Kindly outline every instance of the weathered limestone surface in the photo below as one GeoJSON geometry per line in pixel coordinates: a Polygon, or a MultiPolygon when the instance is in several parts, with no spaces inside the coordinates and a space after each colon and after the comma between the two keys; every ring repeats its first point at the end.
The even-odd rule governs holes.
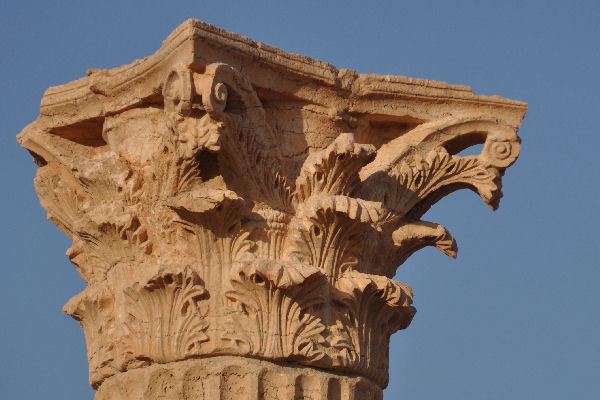
{"type": "Polygon", "coordinates": [[[430,245],[454,258],[457,244],[444,226],[420,220],[424,213],[445,195],[462,188],[472,189],[494,210],[501,198],[500,179],[519,154],[517,129],[526,111],[526,104],[497,97],[475,96],[468,87],[410,78],[359,74],[298,55],[293,55],[196,21],[187,21],[173,32],[154,55],[117,69],[88,71],[87,77],[48,90],[42,100],[40,116],[20,133],[17,141],[30,151],[39,167],[35,181],[36,191],[51,220],[74,241],[66,254],[89,286],[65,305],[65,312],[81,322],[87,342],[91,385],[97,389],[97,399],[379,399],[388,380],[388,342],[391,334],[410,325],[414,312],[411,288],[392,279],[397,269],[413,252],[430,245]],[[460,156],[461,150],[483,143],[479,155],[460,156]]]}

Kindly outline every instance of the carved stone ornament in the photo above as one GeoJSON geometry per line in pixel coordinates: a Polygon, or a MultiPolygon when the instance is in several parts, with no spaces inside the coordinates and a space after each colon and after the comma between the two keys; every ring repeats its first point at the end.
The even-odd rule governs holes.
{"type": "Polygon", "coordinates": [[[390,335],[409,326],[414,315],[411,288],[392,279],[408,256],[427,245],[455,258],[456,242],[443,226],[420,219],[428,209],[447,194],[464,187],[477,193],[493,210],[500,204],[502,175],[520,154],[517,129],[527,109],[524,103],[501,98],[474,95],[468,87],[402,77],[366,75],[279,50],[190,19],[175,30],[154,55],[111,70],[88,70],[88,77],[46,90],[39,117],[17,136],[39,166],[34,185],[50,220],[73,240],[67,255],[89,286],[66,304],[64,311],[80,322],[86,336],[91,384],[101,399],[380,399],[388,381],[388,346],[390,335]],[[463,149],[482,144],[481,154],[461,156],[463,149]]]}

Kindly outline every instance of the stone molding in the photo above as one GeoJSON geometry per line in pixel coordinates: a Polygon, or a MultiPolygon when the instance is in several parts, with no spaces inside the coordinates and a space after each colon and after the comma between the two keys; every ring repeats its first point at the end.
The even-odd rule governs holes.
{"type": "Polygon", "coordinates": [[[518,126],[526,111],[526,104],[497,97],[476,96],[467,87],[401,77],[364,75],[284,52],[196,21],[188,21],[175,30],[154,55],[113,70],[91,70],[85,78],[46,91],[39,118],[20,133],[17,141],[30,152],[39,166],[34,185],[48,216],[74,242],[66,254],[89,286],[65,305],[64,311],[79,321],[86,335],[92,387],[99,389],[97,398],[160,398],[144,395],[115,397],[106,387],[116,387],[133,375],[140,386],[130,392],[145,390],[143,380],[158,374],[183,384],[182,364],[214,368],[210,360],[250,370],[252,385],[286,381],[283,391],[296,389],[303,370],[312,367],[322,386],[330,373],[348,377],[334,384],[350,392],[347,380],[358,379],[378,387],[370,399],[388,384],[388,337],[409,325],[414,315],[411,288],[392,279],[397,269],[413,252],[430,245],[455,258],[457,243],[442,225],[421,220],[425,212],[444,196],[463,187],[477,193],[493,210],[500,204],[502,175],[519,155],[518,126]],[[265,380],[258,362],[288,364],[284,371],[265,369],[266,373],[286,377],[265,380]],[[462,150],[482,144],[481,154],[462,156],[462,150]]]}
{"type": "Polygon", "coordinates": [[[97,392],[96,400],[136,400],[159,399],[212,400],[285,400],[300,399],[323,400],[382,400],[383,396],[380,386],[363,377],[329,373],[324,371],[296,366],[289,366],[258,360],[227,356],[218,356],[207,359],[194,359],[173,363],[153,365],[147,368],[136,369],[108,378],[97,392]]]}

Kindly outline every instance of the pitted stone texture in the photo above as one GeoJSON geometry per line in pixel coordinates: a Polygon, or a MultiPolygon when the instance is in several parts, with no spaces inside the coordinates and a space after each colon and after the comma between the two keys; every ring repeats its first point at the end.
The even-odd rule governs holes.
{"type": "MultiPolygon", "coordinates": [[[[420,219],[429,208],[453,191],[466,188],[476,192],[493,210],[500,204],[502,176],[518,157],[520,146],[517,130],[527,105],[497,97],[476,96],[466,87],[409,78],[358,74],[301,56],[293,55],[191,20],[175,30],[154,55],[116,69],[90,71],[87,77],[46,91],[38,119],[23,130],[18,139],[39,165],[34,185],[49,218],[73,240],[67,255],[89,286],[65,305],[65,312],[79,321],[86,335],[91,383],[103,397],[111,384],[146,398],[161,398],[158,393],[185,393],[184,360],[227,355],[246,360],[262,360],[349,374],[384,388],[388,383],[388,337],[410,325],[414,312],[411,288],[393,279],[399,266],[417,250],[430,245],[455,258],[456,241],[442,225],[420,219]],[[483,144],[480,154],[462,155],[464,149],[483,144]]],[[[293,389],[329,394],[324,373],[296,374],[288,369],[282,382],[273,368],[262,374],[258,361],[247,361],[243,375],[269,398],[293,389]]],[[[216,374],[230,399],[241,381],[226,368],[216,374]]],[[[339,378],[339,390],[349,387],[339,378]]]]}
{"type": "Polygon", "coordinates": [[[378,400],[382,400],[382,390],[378,385],[365,378],[334,374],[310,368],[280,365],[264,361],[232,357],[216,357],[207,359],[190,360],[179,362],[152,366],[147,368],[137,369],[113,376],[105,381],[98,389],[96,400],[143,400],[150,399],[173,400],[294,400],[378,400]]]}

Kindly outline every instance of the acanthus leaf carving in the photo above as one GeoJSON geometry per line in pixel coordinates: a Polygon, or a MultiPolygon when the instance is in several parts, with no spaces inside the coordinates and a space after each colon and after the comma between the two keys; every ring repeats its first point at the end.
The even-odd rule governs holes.
{"type": "Polygon", "coordinates": [[[246,333],[246,337],[250,338],[249,352],[275,359],[295,358],[304,361],[317,361],[324,356],[321,346],[325,340],[323,333],[326,329],[318,312],[326,302],[326,281],[320,271],[312,267],[296,263],[292,264],[263,260],[258,260],[238,264],[231,272],[231,289],[225,294],[239,312],[238,329],[246,333]]]}
{"type": "Polygon", "coordinates": [[[427,246],[434,246],[443,253],[452,258],[456,258],[458,248],[455,240],[444,226],[424,221],[416,221],[418,222],[406,223],[397,228],[392,234],[392,239],[394,242],[396,254],[394,258],[394,263],[399,266],[415,252],[420,249],[427,246]]]}
{"type": "Polygon", "coordinates": [[[341,133],[325,150],[311,154],[304,163],[297,179],[294,195],[296,204],[307,201],[312,195],[335,195],[348,196],[355,190],[359,183],[358,171],[375,157],[375,148],[371,145],[356,144],[353,133],[341,133]]]}
{"type": "Polygon", "coordinates": [[[287,243],[286,257],[298,259],[322,270],[324,274],[334,281],[345,270],[357,264],[357,248],[367,230],[378,230],[385,216],[381,203],[367,201],[359,198],[350,197],[360,184],[358,171],[374,157],[374,147],[356,143],[353,134],[343,132],[328,147],[313,154],[305,160],[296,183],[295,200],[295,214],[290,225],[292,232],[287,243]]]}
{"type": "Polygon", "coordinates": [[[190,356],[202,354],[201,346],[210,339],[205,332],[208,328],[207,311],[201,304],[209,296],[200,277],[191,268],[187,267],[179,271],[172,271],[168,269],[162,269],[144,283],[136,283],[124,290],[125,301],[124,310],[127,314],[123,323],[124,335],[122,339],[126,356],[124,361],[126,365],[151,361],[161,363],[184,359],[190,356]]]}
{"type": "Polygon", "coordinates": [[[75,223],[80,217],[80,210],[86,195],[82,188],[73,182],[73,178],[68,175],[63,167],[54,163],[50,163],[39,168],[34,183],[36,190],[47,195],[39,197],[43,206],[47,211],[49,219],[53,222],[66,234],[72,238],[75,234],[74,229],[75,223]]]}
{"type": "MultiPolygon", "coordinates": [[[[76,265],[86,279],[93,282],[102,281],[110,269],[120,263],[132,262],[152,252],[152,245],[146,229],[135,215],[119,213],[116,219],[106,218],[113,213],[104,214],[96,213],[89,215],[90,219],[78,221],[76,233],[73,244],[69,250],[68,255],[72,263],[76,265]]],[[[107,211],[105,208],[97,211],[107,211]]]]}
{"type": "MultiPolygon", "coordinates": [[[[378,78],[346,72],[323,69],[307,78],[260,57],[259,63],[237,60],[238,50],[227,52],[228,65],[216,58],[226,44],[195,51],[192,58],[169,56],[152,65],[136,83],[109,80],[122,73],[138,73],[146,60],[114,73],[96,72],[76,85],[85,95],[74,109],[86,115],[78,120],[72,110],[54,121],[50,111],[22,133],[20,139],[39,165],[35,188],[51,219],[74,241],[67,254],[90,286],[65,307],[83,325],[88,343],[92,384],[97,386],[113,374],[153,364],[218,355],[235,355],[337,370],[366,377],[383,387],[387,380],[387,348],[389,335],[408,326],[414,313],[409,287],[390,279],[413,252],[430,245],[455,258],[456,242],[444,226],[420,220],[432,205],[455,190],[469,188],[494,209],[499,205],[502,174],[516,160],[520,148],[515,119],[492,118],[485,107],[469,105],[478,111],[455,112],[433,104],[421,113],[410,92],[395,97],[373,84],[378,78]],[[135,100],[129,103],[111,94],[123,87],[135,100]],[[461,150],[482,143],[481,154],[461,156],[461,150]],[[142,97],[138,89],[150,81],[153,88],[142,97]],[[382,98],[391,103],[375,112],[382,98]],[[100,101],[92,107],[83,106],[89,101],[100,101]]],[[[259,43],[252,51],[252,57],[272,52],[259,43]]],[[[311,59],[299,63],[317,68],[311,59]]],[[[453,102],[445,98],[444,107],[453,102]]]]}
{"type": "Polygon", "coordinates": [[[115,310],[115,302],[114,295],[107,285],[99,285],[87,289],[71,299],[63,308],[63,312],[72,317],[79,322],[85,333],[86,347],[95,351],[88,351],[88,360],[90,367],[90,384],[96,388],[105,378],[114,374],[119,371],[118,360],[118,351],[113,340],[116,331],[115,310]]]}
{"type": "MultiPolygon", "coordinates": [[[[401,162],[390,171],[392,182],[384,198],[385,205],[399,215],[403,217],[411,212],[421,202],[427,202],[427,207],[433,204],[434,200],[428,201],[428,197],[449,186],[473,188],[486,203],[494,207],[501,195],[496,173],[483,167],[476,157],[460,157],[452,156],[443,148],[428,152],[425,156],[416,155],[412,163],[401,162]]],[[[423,205],[417,214],[422,214],[426,209],[423,205]]]]}
{"type": "Polygon", "coordinates": [[[290,241],[287,247],[288,251],[288,257],[299,259],[322,270],[333,281],[346,270],[357,265],[360,245],[366,232],[378,230],[378,224],[383,214],[379,203],[352,198],[345,196],[323,196],[312,198],[300,208],[297,215],[293,232],[290,236],[290,241]]]}
{"type": "Polygon", "coordinates": [[[249,233],[241,230],[241,216],[244,200],[233,191],[205,188],[201,188],[172,199],[169,203],[169,207],[177,213],[178,217],[175,221],[185,230],[190,232],[196,237],[198,258],[203,261],[204,265],[217,265],[228,266],[248,254],[253,245],[248,239],[249,233]]]}
{"type": "Polygon", "coordinates": [[[355,366],[377,381],[385,380],[388,363],[387,354],[389,343],[389,337],[398,330],[406,328],[410,323],[415,313],[415,309],[412,305],[412,291],[408,286],[385,277],[360,273],[356,271],[346,271],[337,282],[333,297],[337,305],[337,314],[341,320],[341,324],[351,339],[353,351],[360,357],[350,358],[360,365],[355,366]]]}
{"type": "Polygon", "coordinates": [[[424,124],[380,147],[374,160],[359,172],[362,182],[360,193],[361,198],[382,202],[387,214],[382,230],[392,239],[384,238],[377,244],[369,246],[365,259],[370,259],[383,267],[370,266],[389,276],[393,276],[396,268],[416,251],[426,246],[434,246],[447,255],[455,258],[457,249],[455,241],[443,226],[419,220],[436,202],[456,190],[467,188],[474,191],[493,209],[497,209],[501,196],[501,178],[505,169],[514,162],[519,150],[519,141],[514,129],[486,120],[473,120],[459,118],[442,120],[424,124]],[[483,144],[482,154],[471,156],[455,155],[464,149],[477,144],[483,144]]]}

